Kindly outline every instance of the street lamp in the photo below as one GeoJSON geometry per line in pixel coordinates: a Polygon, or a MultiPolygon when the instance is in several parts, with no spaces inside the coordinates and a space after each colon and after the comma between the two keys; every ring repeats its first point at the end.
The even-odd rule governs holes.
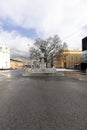
{"type": "Polygon", "coordinates": [[[30,44],[27,44],[28,48],[28,58],[27,65],[29,65],[29,48],[30,44]]]}
{"type": "Polygon", "coordinates": [[[28,48],[28,52],[29,52],[29,48],[30,44],[27,44],[28,48]]]}

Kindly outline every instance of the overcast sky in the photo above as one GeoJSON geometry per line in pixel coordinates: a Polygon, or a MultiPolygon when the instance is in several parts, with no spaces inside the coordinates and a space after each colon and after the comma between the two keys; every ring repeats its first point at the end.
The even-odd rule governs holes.
{"type": "Polygon", "coordinates": [[[11,48],[16,48],[23,51],[28,51],[28,43],[31,46],[35,39],[39,37],[40,38],[46,38],[50,36],[52,36],[56,34],[60,37],[62,41],[67,43],[69,48],[72,49],[81,49],[81,42],[83,37],[87,36],[87,0],[0,0],[0,44],[5,44],[11,48]]]}

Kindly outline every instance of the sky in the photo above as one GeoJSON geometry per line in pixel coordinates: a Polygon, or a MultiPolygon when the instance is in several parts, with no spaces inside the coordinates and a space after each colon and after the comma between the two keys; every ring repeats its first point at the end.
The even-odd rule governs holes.
{"type": "Polygon", "coordinates": [[[50,36],[58,35],[62,41],[67,43],[69,49],[82,49],[82,38],[86,37],[87,35],[87,0],[0,0],[0,45],[6,45],[11,49],[15,49],[23,51],[28,51],[29,47],[31,47],[33,44],[35,39],[38,38],[46,39],[47,38],[50,36]]]}

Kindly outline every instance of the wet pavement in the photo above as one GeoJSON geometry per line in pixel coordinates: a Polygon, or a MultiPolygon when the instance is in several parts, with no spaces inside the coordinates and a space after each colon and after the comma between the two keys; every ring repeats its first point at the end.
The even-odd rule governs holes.
{"type": "Polygon", "coordinates": [[[63,76],[72,77],[72,78],[84,81],[87,81],[87,74],[86,73],[79,70],[69,69],[57,69],[57,73],[59,73],[63,76]]]}
{"type": "MultiPolygon", "coordinates": [[[[81,74],[80,72],[72,71],[58,71],[59,75],[57,76],[51,76],[31,77],[23,77],[21,73],[25,70],[8,70],[10,71],[6,71],[0,72],[0,130],[86,130],[87,128],[87,84],[86,80],[79,80],[79,78],[78,78],[81,74]]],[[[86,75],[82,75],[84,77],[86,78],[86,75]]]]}

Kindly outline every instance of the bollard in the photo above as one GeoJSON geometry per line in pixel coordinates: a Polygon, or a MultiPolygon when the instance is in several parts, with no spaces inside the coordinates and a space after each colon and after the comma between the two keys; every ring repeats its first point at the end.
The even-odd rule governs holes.
{"type": "Polygon", "coordinates": [[[86,76],[87,74],[87,68],[86,70],[86,76]]]}

